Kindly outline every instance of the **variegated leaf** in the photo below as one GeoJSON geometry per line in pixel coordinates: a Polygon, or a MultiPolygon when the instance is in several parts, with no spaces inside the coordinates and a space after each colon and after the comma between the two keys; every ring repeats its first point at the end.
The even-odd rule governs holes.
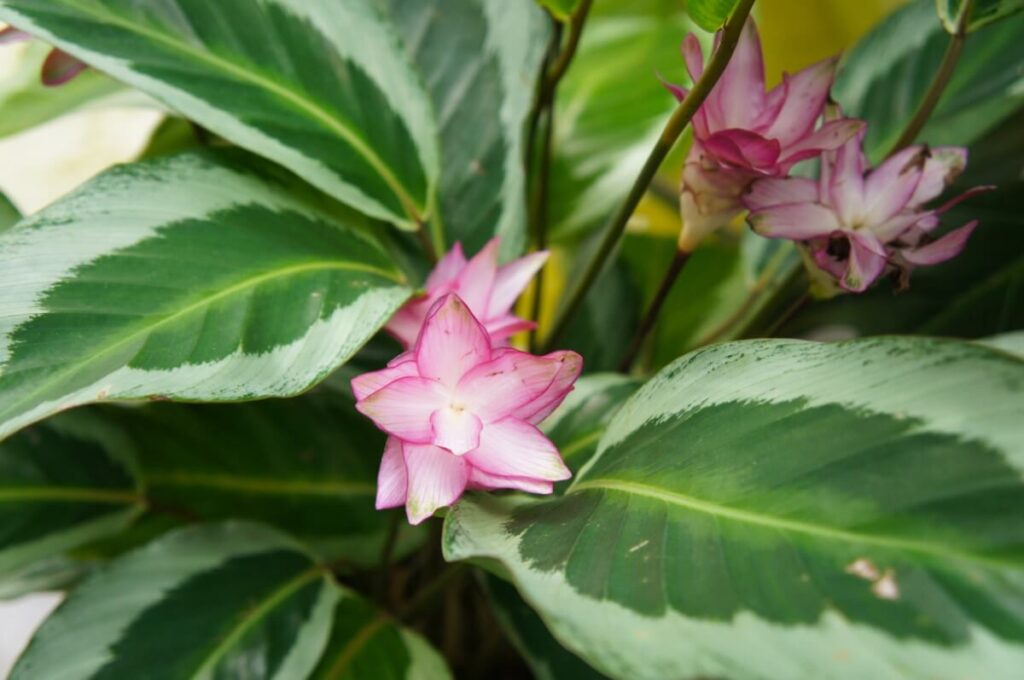
{"type": "Polygon", "coordinates": [[[720,345],[682,357],[635,394],[613,419],[596,453],[563,496],[545,500],[484,496],[461,501],[447,517],[444,547],[447,558],[497,562],[562,642],[603,672],[619,678],[714,677],[774,679],[802,678],[1018,678],[1024,657],[1024,362],[1007,353],[972,344],[922,338],[883,338],[835,344],[760,340],[720,345]]]}

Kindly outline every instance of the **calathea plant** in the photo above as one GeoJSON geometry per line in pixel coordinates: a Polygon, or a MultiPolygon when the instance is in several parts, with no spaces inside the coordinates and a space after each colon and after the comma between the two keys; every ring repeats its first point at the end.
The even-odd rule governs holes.
{"type": "MultiPolygon", "coordinates": [[[[40,211],[23,217],[3,201],[0,268],[0,594],[66,591],[15,664],[12,678],[599,678],[1019,678],[1024,668],[1024,346],[1020,141],[1024,99],[1024,14],[1013,0],[919,0],[900,6],[852,46],[819,27],[826,50],[786,51],[802,40],[783,2],[609,0],[0,0],[1,41],[29,40],[22,89],[5,99],[6,135],[113,92],[139,91],[167,117],[138,161],[111,168],[40,211]]],[[[835,1],[829,11],[867,13],[864,4],[835,1]]],[[[819,2],[792,10],[814,17],[819,2]]]]}

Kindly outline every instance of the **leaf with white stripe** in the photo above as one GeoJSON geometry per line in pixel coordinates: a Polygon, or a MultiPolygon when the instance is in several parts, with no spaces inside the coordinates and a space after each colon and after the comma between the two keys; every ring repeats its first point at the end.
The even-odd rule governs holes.
{"type": "Polygon", "coordinates": [[[505,0],[446,0],[442,4],[420,0],[377,0],[388,9],[432,100],[441,143],[440,214],[449,243],[460,240],[468,252],[476,252],[494,235],[502,236],[502,255],[518,255],[525,245],[525,173],[523,165],[524,122],[534,97],[534,85],[550,29],[543,12],[530,2],[509,2],[505,0]]]}
{"type": "Polygon", "coordinates": [[[614,417],[596,453],[563,496],[545,500],[484,496],[462,500],[447,517],[444,546],[447,558],[497,562],[560,640],[601,671],[619,678],[713,677],[746,678],[1017,678],[1024,660],[1024,360],[979,345],[921,338],[883,338],[835,344],[759,340],[720,345],[680,358],[638,391],[614,417]]]}
{"type": "Polygon", "coordinates": [[[131,448],[117,429],[76,412],[63,415],[22,431],[0,443],[0,583],[5,584],[26,567],[60,555],[66,551],[123,529],[143,509],[143,500],[131,458],[131,448]]]}
{"type": "Polygon", "coordinates": [[[429,103],[391,30],[370,0],[173,0],[140,3],[127,0],[1,0],[0,18],[52,43],[89,64],[149,94],[208,129],[245,148],[279,162],[329,194],[375,217],[397,221],[411,228],[430,211],[437,170],[438,154],[429,103]]]}
{"type": "Polygon", "coordinates": [[[332,612],[339,595],[326,570],[284,536],[258,525],[228,523],[186,529],[168,535],[118,559],[82,583],[41,626],[13,670],[11,680],[80,680],[216,678],[292,680],[306,677],[317,662],[330,632],[332,612]]]}
{"type": "Polygon", "coordinates": [[[278,175],[249,169],[254,159],[233,154],[176,156],[113,169],[69,196],[0,235],[0,437],[59,410],[89,402],[151,397],[220,401],[296,394],[325,376],[354,353],[410,294],[402,274],[372,239],[294,197],[278,175]]]}

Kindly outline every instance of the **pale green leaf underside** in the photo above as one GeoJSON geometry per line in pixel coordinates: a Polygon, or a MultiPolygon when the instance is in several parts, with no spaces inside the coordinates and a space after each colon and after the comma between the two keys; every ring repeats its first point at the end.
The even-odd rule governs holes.
{"type": "Polygon", "coordinates": [[[371,215],[412,226],[429,212],[439,157],[428,102],[391,31],[370,0],[218,0],[171,0],[159,3],[139,3],[126,0],[2,0],[0,18],[49,41],[103,71],[151,95],[228,140],[285,165],[321,189],[371,215]]]}
{"type": "Polygon", "coordinates": [[[884,338],[836,344],[758,341],[721,345],[678,359],[632,397],[611,422],[596,453],[563,497],[541,501],[482,497],[460,502],[446,520],[445,552],[450,559],[497,560],[563,643],[615,678],[655,678],[703,675],[757,679],[807,677],[1014,678],[1024,664],[1024,419],[1024,362],[1006,353],[971,344],[916,338],[884,338]]]}
{"type": "Polygon", "coordinates": [[[686,0],[686,11],[696,24],[707,31],[715,31],[722,27],[736,5],[738,0],[686,0]]]}
{"type": "Polygon", "coordinates": [[[296,394],[322,378],[356,351],[409,295],[401,274],[375,242],[293,197],[280,177],[251,170],[254,160],[232,154],[180,156],[116,168],[0,236],[0,266],[4,284],[0,291],[0,437],[61,409],[94,401],[156,397],[196,400],[236,400],[296,394]]]}
{"type": "Polygon", "coordinates": [[[340,595],[322,567],[282,536],[257,525],[231,523],[196,527],[172,533],[117,560],[81,584],[39,630],[12,672],[12,680],[61,680],[145,678],[152,680],[174,680],[219,677],[255,677],[283,680],[306,677],[318,661],[330,631],[332,610],[340,595]],[[261,669],[258,676],[251,675],[251,669],[261,669]]]}
{"type": "Polygon", "coordinates": [[[459,241],[470,254],[477,251],[494,235],[503,237],[501,255],[506,258],[520,254],[525,244],[525,173],[523,164],[524,122],[534,98],[534,83],[549,33],[546,17],[533,3],[502,0],[446,0],[442,3],[413,0],[377,0],[387,10],[430,97],[439,134],[442,160],[437,218],[443,225],[448,244],[459,241]]]}

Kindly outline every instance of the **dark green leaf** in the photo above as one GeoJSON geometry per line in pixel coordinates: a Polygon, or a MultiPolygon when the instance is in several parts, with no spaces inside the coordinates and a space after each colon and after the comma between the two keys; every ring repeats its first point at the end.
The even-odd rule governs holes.
{"type": "MultiPolygon", "coordinates": [[[[1005,18],[1024,9],[1024,0],[975,0],[967,26],[967,31],[973,31],[992,22],[1005,18]]],[[[960,22],[960,18],[965,6],[965,0],[935,0],[937,11],[944,26],[949,33],[955,33],[960,22]]]]}
{"type": "Polygon", "coordinates": [[[327,375],[372,336],[409,294],[401,274],[373,240],[298,199],[279,176],[252,170],[254,158],[232,154],[177,155],[115,169],[0,236],[0,437],[59,410],[88,402],[153,397],[219,401],[296,394],[327,375]]]}
{"type": "Polygon", "coordinates": [[[502,236],[502,256],[519,255],[525,244],[525,175],[523,165],[523,123],[534,99],[535,82],[549,31],[546,16],[531,3],[502,0],[447,0],[442,4],[417,0],[377,0],[388,8],[432,100],[439,133],[443,163],[440,181],[440,215],[449,243],[459,240],[469,253],[476,252],[494,235],[502,236]]]}
{"type": "Polygon", "coordinates": [[[546,500],[484,496],[462,500],[446,518],[444,547],[447,558],[496,561],[564,644],[604,673],[621,678],[715,677],[768,679],[801,677],[1016,678],[1024,661],[1024,362],[1009,354],[972,344],[921,338],[886,338],[831,344],[784,341],[754,341],[720,345],[680,358],[634,395],[612,420],[596,453],[564,495],[546,500]]]}
{"type": "Polygon", "coordinates": [[[197,527],[175,532],[122,557],[86,580],[43,624],[12,672],[12,680],[51,680],[61,678],[177,680],[181,678],[286,679],[305,678],[317,662],[328,637],[332,612],[339,595],[324,569],[284,537],[256,525],[228,524],[197,527]]]}
{"type": "Polygon", "coordinates": [[[579,3],[579,0],[536,0],[539,4],[547,9],[554,17],[560,21],[567,21],[579,3]]]}
{"type": "Polygon", "coordinates": [[[142,511],[143,501],[132,465],[130,448],[117,430],[77,413],[69,413],[27,429],[0,443],[0,582],[23,579],[22,569],[61,555],[65,551],[122,529],[142,511]]]}
{"type": "MultiPolygon", "coordinates": [[[[866,145],[869,155],[876,161],[888,152],[915,112],[937,70],[950,39],[934,15],[932,0],[917,0],[889,17],[847,54],[832,93],[848,115],[868,121],[866,145]]],[[[982,136],[1024,103],[1024,41],[1019,39],[1024,32],[1024,16],[1016,16],[971,35],[943,97],[919,138],[933,145],[950,144],[965,145],[982,136]]]]}
{"type": "Polygon", "coordinates": [[[738,0],[686,0],[686,8],[689,15],[698,26],[708,31],[715,31],[723,25],[737,4],[738,0]]]}
{"type": "Polygon", "coordinates": [[[155,4],[108,0],[2,0],[0,18],[58,45],[69,53],[156,98],[228,140],[281,163],[327,193],[375,217],[397,221],[411,228],[430,211],[438,161],[429,103],[392,34],[370,0],[311,2],[304,0],[218,0],[169,0],[155,4]]]}
{"type": "Polygon", "coordinates": [[[17,207],[13,204],[7,196],[0,192],[0,232],[1,232],[11,227],[21,219],[21,214],[17,207]]]}

